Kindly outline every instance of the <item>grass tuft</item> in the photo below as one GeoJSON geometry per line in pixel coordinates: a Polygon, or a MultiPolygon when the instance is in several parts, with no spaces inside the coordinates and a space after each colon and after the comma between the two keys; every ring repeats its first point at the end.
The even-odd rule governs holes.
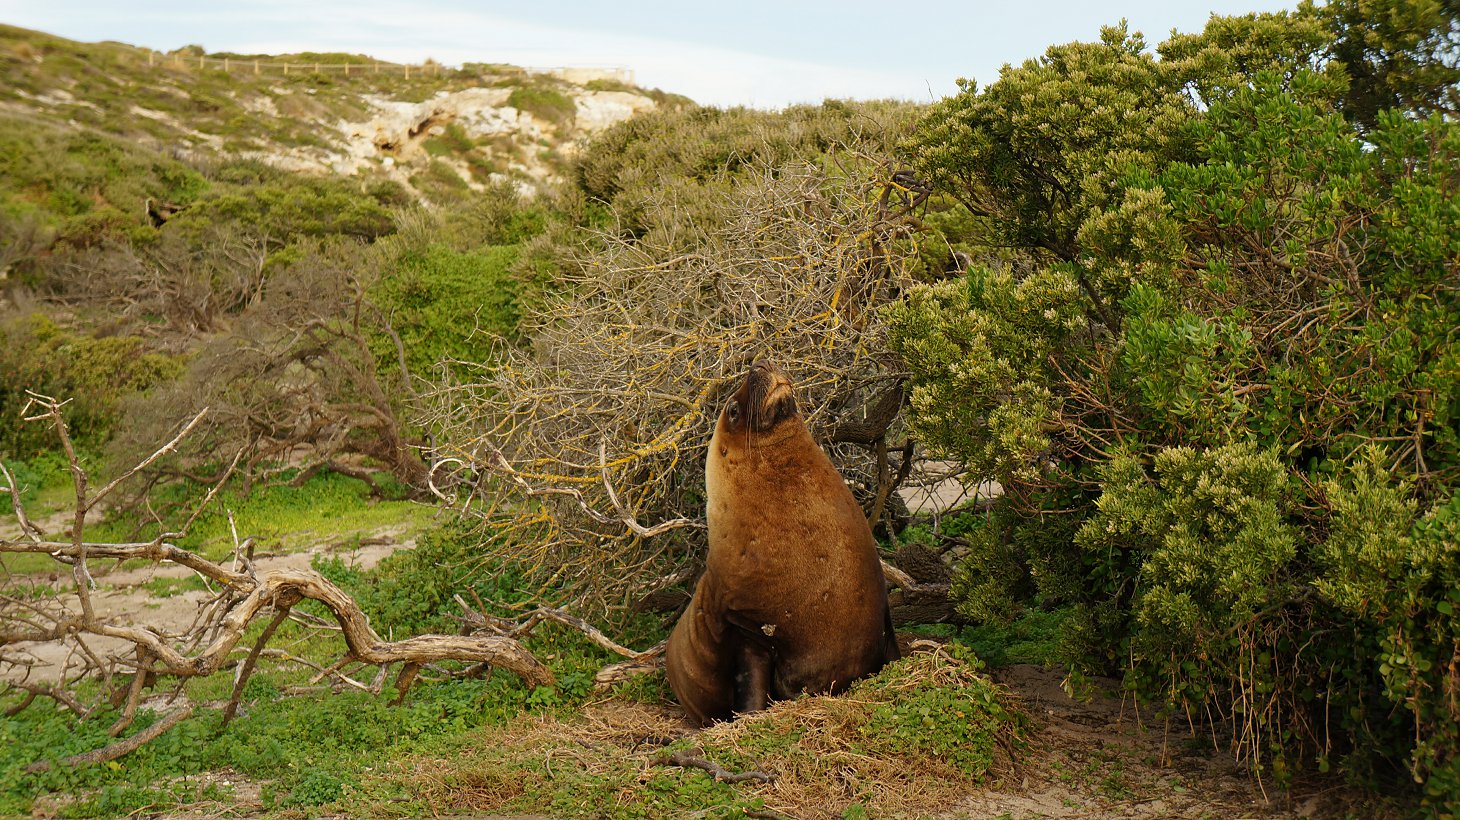
{"type": "MultiPolygon", "coordinates": [[[[381,775],[380,783],[363,785],[362,793],[397,794],[392,810],[407,814],[426,809],[460,813],[537,812],[558,816],[655,817],[695,813],[715,817],[770,811],[796,816],[835,816],[863,810],[868,816],[918,815],[948,807],[991,775],[1021,741],[1026,725],[1007,692],[981,675],[974,656],[955,646],[920,652],[895,663],[840,696],[807,696],[695,734],[688,733],[676,708],[633,702],[621,697],[591,704],[578,713],[524,717],[485,734],[453,757],[421,757],[401,761],[381,775]],[[693,747],[730,771],[756,770],[775,777],[770,784],[718,782],[699,769],[684,770],[655,762],[666,753],[693,747]]],[[[379,811],[382,806],[345,803],[343,810],[379,811]]]]}

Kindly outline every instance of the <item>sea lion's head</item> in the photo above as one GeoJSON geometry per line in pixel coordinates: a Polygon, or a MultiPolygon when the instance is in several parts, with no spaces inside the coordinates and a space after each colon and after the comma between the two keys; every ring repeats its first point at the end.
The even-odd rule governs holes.
{"type": "Polygon", "coordinates": [[[798,418],[798,408],[791,381],[779,368],[767,362],[759,361],[752,365],[739,387],[726,403],[720,415],[716,435],[734,441],[748,441],[752,435],[763,435],[771,432],[787,421],[798,418]]]}

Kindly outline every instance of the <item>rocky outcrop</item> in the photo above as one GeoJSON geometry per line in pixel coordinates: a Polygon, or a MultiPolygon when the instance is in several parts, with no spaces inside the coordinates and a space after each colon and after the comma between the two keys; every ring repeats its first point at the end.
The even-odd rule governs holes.
{"type": "Polygon", "coordinates": [[[427,140],[445,135],[449,126],[456,125],[459,135],[476,144],[475,150],[501,169],[486,175],[490,178],[514,178],[521,182],[542,182],[554,178],[558,169],[541,158],[544,143],[555,146],[561,156],[570,156],[585,137],[656,106],[648,96],[624,91],[580,91],[571,95],[577,111],[571,125],[558,126],[507,104],[513,89],[495,87],[444,91],[422,102],[409,102],[374,96],[365,98],[373,116],[361,121],[339,123],[338,129],[342,151],[319,159],[322,165],[337,173],[379,172],[407,184],[412,173],[435,158],[456,170],[470,187],[481,188],[482,182],[460,157],[432,157],[427,150],[427,140]]]}
{"type": "Polygon", "coordinates": [[[583,132],[593,133],[623,121],[639,113],[653,109],[655,104],[654,100],[639,94],[620,91],[586,91],[574,97],[577,108],[576,128],[583,132]]]}

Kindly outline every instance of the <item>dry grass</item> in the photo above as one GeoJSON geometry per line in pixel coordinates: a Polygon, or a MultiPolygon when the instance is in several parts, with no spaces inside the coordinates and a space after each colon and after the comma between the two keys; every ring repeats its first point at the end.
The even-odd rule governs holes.
{"type": "Polygon", "coordinates": [[[388,777],[412,799],[398,805],[401,812],[541,812],[557,816],[743,816],[746,811],[798,817],[839,817],[854,805],[877,817],[921,816],[949,808],[980,785],[995,768],[1006,763],[1024,723],[1010,707],[1009,693],[989,681],[964,657],[935,649],[914,654],[841,696],[816,696],[778,704],[761,713],[695,733],[686,729],[677,708],[614,698],[561,717],[531,716],[482,735],[480,745],[456,755],[406,761],[388,777]],[[702,756],[734,772],[754,770],[774,777],[771,783],[721,783],[699,769],[682,769],[662,763],[668,752],[698,747],[702,756]]]}

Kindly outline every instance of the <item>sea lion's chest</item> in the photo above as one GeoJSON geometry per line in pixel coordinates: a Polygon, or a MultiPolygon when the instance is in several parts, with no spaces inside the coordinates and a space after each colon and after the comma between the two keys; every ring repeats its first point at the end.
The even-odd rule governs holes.
{"type": "Polygon", "coordinates": [[[862,513],[838,472],[808,434],[786,438],[754,448],[731,449],[723,454],[713,441],[706,471],[707,522],[709,530],[708,573],[725,588],[731,606],[748,611],[783,609],[794,600],[827,601],[847,587],[844,579],[868,558],[870,535],[862,513]]]}

